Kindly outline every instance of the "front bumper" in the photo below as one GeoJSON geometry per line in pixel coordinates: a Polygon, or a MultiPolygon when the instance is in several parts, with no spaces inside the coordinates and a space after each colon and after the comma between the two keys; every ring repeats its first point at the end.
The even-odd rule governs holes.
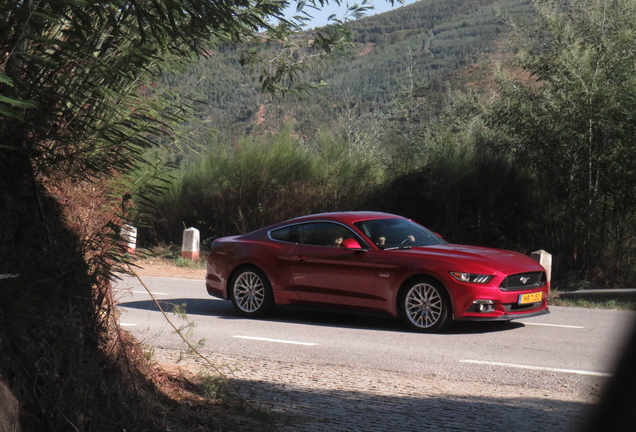
{"type": "MultiPolygon", "coordinates": [[[[458,320],[481,321],[507,321],[545,314],[548,307],[547,302],[549,294],[549,284],[540,287],[521,290],[505,291],[500,290],[498,280],[488,286],[476,284],[456,284],[449,287],[449,291],[453,294],[455,301],[453,305],[453,319],[458,320]],[[522,302],[522,296],[526,296],[541,293],[541,300],[530,303],[522,302]],[[479,307],[482,303],[484,308],[479,307]]],[[[525,302],[530,299],[523,299],[525,302]]]]}
{"type": "Polygon", "coordinates": [[[456,318],[457,321],[508,321],[538,316],[547,314],[551,313],[547,307],[545,309],[537,310],[525,313],[508,314],[504,314],[496,317],[490,316],[473,316],[456,318]]]}

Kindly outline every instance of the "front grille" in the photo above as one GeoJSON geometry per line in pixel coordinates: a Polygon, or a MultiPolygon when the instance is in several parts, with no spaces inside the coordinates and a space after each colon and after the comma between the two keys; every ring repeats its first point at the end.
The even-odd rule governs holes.
{"type": "Polygon", "coordinates": [[[546,282],[546,277],[544,272],[534,272],[530,273],[524,273],[507,276],[502,282],[498,288],[502,291],[514,291],[525,290],[543,286],[546,282]]]}

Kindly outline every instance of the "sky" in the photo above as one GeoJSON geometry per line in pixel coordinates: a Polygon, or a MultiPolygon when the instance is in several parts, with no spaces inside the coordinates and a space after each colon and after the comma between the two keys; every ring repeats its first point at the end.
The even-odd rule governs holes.
{"type": "MultiPolygon", "coordinates": [[[[309,28],[324,26],[329,22],[327,20],[330,15],[335,14],[339,17],[343,16],[347,8],[347,4],[352,5],[356,3],[360,4],[362,1],[348,1],[344,0],[339,8],[332,0],[326,7],[319,11],[306,8],[309,13],[313,18],[308,24],[309,28]]],[[[370,16],[376,14],[396,9],[403,6],[396,1],[393,7],[387,0],[369,0],[369,2],[375,6],[375,9],[368,11],[366,16],[370,16]]],[[[292,1],[292,6],[286,14],[288,17],[295,14],[296,2],[292,1]]],[[[413,3],[417,0],[404,0],[405,5],[413,3]]]]}

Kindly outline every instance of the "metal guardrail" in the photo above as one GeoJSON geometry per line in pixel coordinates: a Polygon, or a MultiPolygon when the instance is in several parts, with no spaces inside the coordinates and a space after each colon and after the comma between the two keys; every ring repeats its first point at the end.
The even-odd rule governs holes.
{"type": "Polygon", "coordinates": [[[569,292],[559,292],[559,297],[571,299],[583,299],[595,301],[607,301],[611,300],[630,301],[636,302],[636,289],[630,288],[622,288],[620,289],[602,289],[580,290],[569,292]]]}

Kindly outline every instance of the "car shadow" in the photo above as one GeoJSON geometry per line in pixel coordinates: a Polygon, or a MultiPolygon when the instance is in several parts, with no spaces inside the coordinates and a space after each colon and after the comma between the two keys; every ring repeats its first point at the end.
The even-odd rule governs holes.
{"type": "Polygon", "coordinates": [[[212,316],[216,316],[229,319],[242,318],[236,314],[230,301],[216,301],[208,299],[176,298],[177,299],[159,300],[156,303],[151,300],[119,302],[117,306],[151,311],[162,311],[168,313],[173,313],[178,307],[185,310],[186,314],[191,315],[212,316]]]}
{"type": "Polygon", "coordinates": [[[523,323],[512,321],[458,321],[453,323],[445,333],[460,334],[480,334],[513,330],[526,327],[523,323]]]}
{"type": "MultiPolygon", "coordinates": [[[[297,306],[280,307],[273,316],[267,320],[276,321],[291,322],[299,324],[307,324],[320,326],[354,328],[381,331],[390,331],[411,332],[399,318],[384,315],[345,310],[329,309],[319,307],[297,306]]],[[[525,327],[525,324],[506,321],[500,322],[454,322],[439,334],[474,334],[507,331],[525,327]]]]}
{"type": "Polygon", "coordinates": [[[302,306],[287,306],[278,308],[275,312],[268,320],[274,321],[316,326],[346,328],[354,328],[378,331],[400,331],[404,330],[402,322],[396,318],[385,315],[356,311],[337,309],[330,309],[322,307],[302,306]]]}
{"type": "MultiPolygon", "coordinates": [[[[390,331],[411,332],[400,319],[386,315],[347,310],[329,309],[321,307],[301,306],[289,306],[277,307],[275,311],[270,317],[260,319],[264,321],[279,322],[328,327],[353,328],[380,331],[390,331]]],[[[224,319],[232,320],[249,319],[239,315],[235,310],[230,301],[224,301],[205,299],[178,298],[167,300],[160,300],[156,303],[151,300],[121,302],[118,306],[151,311],[158,311],[162,310],[166,313],[173,313],[178,308],[183,309],[188,316],[214,316],[224,319]]],[[[505,321],[501,322],[473,322],[461,321],[455,322],[439,334],[478,334],[508,331],[524,327],[523,323],[505,321]]]]}

